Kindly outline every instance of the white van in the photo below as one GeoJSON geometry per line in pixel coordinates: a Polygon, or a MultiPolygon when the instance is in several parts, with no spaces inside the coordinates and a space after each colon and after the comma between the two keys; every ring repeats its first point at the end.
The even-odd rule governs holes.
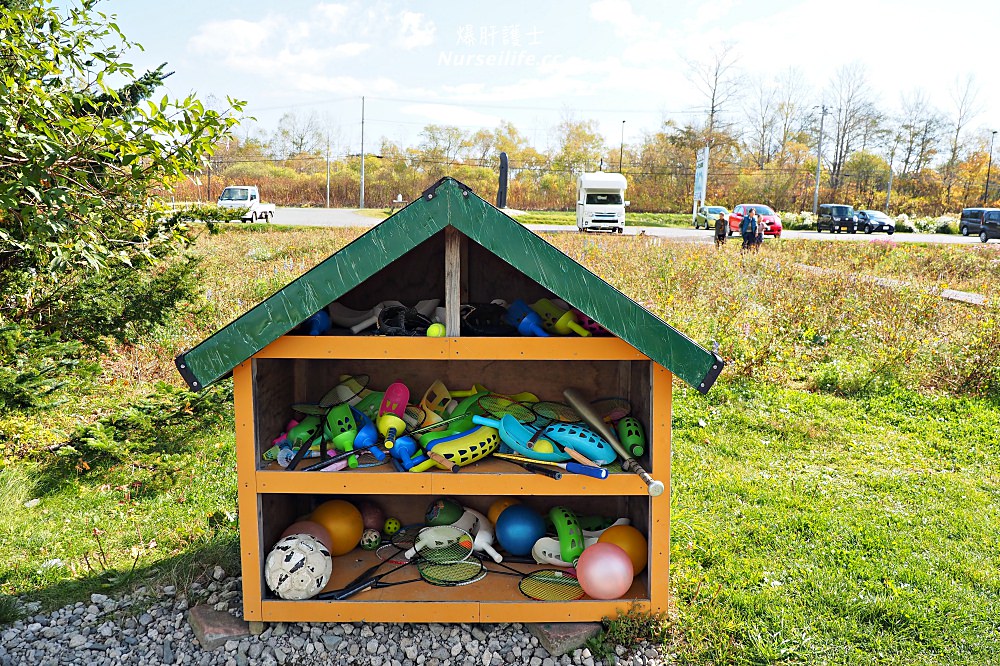
{"type": "Polygon", "coordinates": [[[625,207],[630,204],[624,198],[627,181],[623,174],[615,173],[596,172],[581,174],[578,179],[577,212],[577,229],[584,232],[595,231],[606,231],[623,233],[625,225],[625,207]]]}

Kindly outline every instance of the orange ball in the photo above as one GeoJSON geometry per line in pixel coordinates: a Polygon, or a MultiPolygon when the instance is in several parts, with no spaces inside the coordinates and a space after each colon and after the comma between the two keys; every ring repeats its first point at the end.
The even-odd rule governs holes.
{"type": "Polygon", "coordinates": [[[318,540],[326,547],[329,552],[332,548],[333,542],[328,531],[323,525],[311,520],[299,520],[292,524],[283,531],[279,538],[283,538],[293,534],[308,534],[314,537],[318,540]]]}
{"type": "Polygon", "coordinates": [[[354,549],[360,541],[364,529],[364,525],[361,513],[353,504],[344,500],[334,499],[323,503],[314,510],[309,519],[325,527],[330,536],[332,546],[329,549],[332,556],[344,555],[354,549]]]}
{"type": "Polygon", "coordinates": [[[630,525],[618,525],[611,527],[604,531],[598,539],[598,543],[610,543],[618,546],[627,553],[632,563],[635,576],[646,567],[648,560],[648,547],[647,540],[638,529],[630,525]]]}
{"type": "Polygon", "coordinates": [[[488,510],[487,515],[490,522],[495,525],[501,513],[508,507],[519,503],[519,500],[507,497],[501,497],[492,503],[488,510]]]}

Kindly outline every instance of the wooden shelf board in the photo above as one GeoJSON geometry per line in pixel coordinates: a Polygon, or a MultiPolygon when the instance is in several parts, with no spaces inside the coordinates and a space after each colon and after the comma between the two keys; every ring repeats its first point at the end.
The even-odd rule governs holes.
{"type": "Polygon", "coordinates": [[[256,354],[253,358],[300,358],[313,360],[332,359],[398,359],[443,360],[528,360],[551,361],[584,360],[620,360],[641,361],[649,358],[622,340],[614,337],[554,337],[546,338],[524,337],[512,338],[472,337],[433,338],[385,336],[294,336],[286,335],[272,343],[256,354]]]}
{"type": "Polygon", "coordinates": [[[424,494],[433,493],[479,495],[528,494],[535,495],[647,495],[646,487],[636,475],[629,473],[615,473],[603,480],[564,472],[562,478],[558,480],[526,471],[518,465],[497,458],[487,458],[452,473],[441,470],[416,473],[394,471],[390,465],[333,472],[291,472],[270,466],[256,472],[256,493],[359,494],[424,494]]]}

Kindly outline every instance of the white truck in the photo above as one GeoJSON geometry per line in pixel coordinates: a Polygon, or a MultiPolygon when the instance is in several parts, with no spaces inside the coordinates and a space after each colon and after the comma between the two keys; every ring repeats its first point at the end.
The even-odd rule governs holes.
{"type": "Polygon", "coordinates": [[[270,222],[274,215],[275,205],[261,203],[257,186],[245,185],[233,185],[225,188],[220,195],[217,203],[219,207],[232,209],[237,208],[247,208],[242,218],[243,222],[255,222],[259,220],[270,222]]]}
{"type": "Polygon", "coordinates": [[[623,233],[625,224],[625,208],[630,203],[624,199],[627,182],[625,177],[619,173],[594,172],[581,174],[578,179],[578,189],[576,209],[578,230],[585,232],[594,231],[605,231],[623,233]]]}

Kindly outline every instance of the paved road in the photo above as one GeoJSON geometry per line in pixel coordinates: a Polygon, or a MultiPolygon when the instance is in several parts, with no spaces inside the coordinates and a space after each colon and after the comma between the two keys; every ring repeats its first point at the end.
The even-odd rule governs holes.
{"type": "MultiPolygon", "coordinates": [[[[381,221],[363,214],[354,209],[294,208],[278,208],[273,221],[279,224],[310,226],[331,226],[342,227],[353,226],[370,227],[381,221]]],[[[891,236],[881,233],[867,235],[862,233],[856,234],[785,230],[781,236],[788,239],[821,240],[843,242],[859,242],[890,239],[895,242],[912,242],[979,245],[978,237],[963,237],[959,235],[935,234],[898,233],[891,236]]],[[[713,232],[691,228],[659,227],[639,227],[629,226],[624,233],[631,235],[642,233],[652,236],[711,242],[713,232]]],[[[577,233],[575,227],[564,225],[542,225],[532,224],[527,227],[534,231],[561,232],[577,233]]]]}

